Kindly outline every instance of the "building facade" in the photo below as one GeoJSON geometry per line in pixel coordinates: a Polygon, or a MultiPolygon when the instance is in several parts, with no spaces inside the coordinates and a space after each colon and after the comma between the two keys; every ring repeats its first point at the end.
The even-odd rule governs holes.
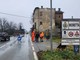
{"type": "Polygon", "coordinates": [[[60,10],[62,9],[58,8],[58,10],[55,10],[55,32],[56,36],[61,36],[61,22],[63,19],[63,14],[64,12],[60,10]]]}
{"type": "MultiPolygon", "coordinates": [[[[42,8],[37,7],[34,9],[33,14],[33,20],[34,26],[33,24],[34,29],[37,29],[39,31],[43,31],[50,30],[50,8],[43,8],[43,6],[40,7],[42,8]]],[[[57,12],[55,8],[52,8],[52,28],[53,30],[52,31],[54,32],[57,25],[57,23],[60,27],[59,23],[60,25],[60,22],[63,18],[63,13],[60,9],[60,7],[57,12]]]]}

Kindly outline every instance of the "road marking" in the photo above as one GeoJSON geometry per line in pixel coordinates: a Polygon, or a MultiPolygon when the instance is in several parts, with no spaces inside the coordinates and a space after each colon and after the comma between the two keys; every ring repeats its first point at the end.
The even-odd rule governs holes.
{"type": "Polygon", "coordinates": [[[34,46],[31,40],[31,37],[30,39],[31,47],[33,51],[34,59],[34,60],[38,60],[38,58],[35,51],[34,46]]]}
{"type": "Polygon", "coordinates": [[[35,51],[34,47],[32,47],[32,51],[33,49],[35,51]]]}

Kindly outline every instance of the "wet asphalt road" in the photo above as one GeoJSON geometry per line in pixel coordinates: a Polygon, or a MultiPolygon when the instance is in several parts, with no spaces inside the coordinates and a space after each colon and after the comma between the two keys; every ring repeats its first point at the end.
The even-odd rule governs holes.
{"type": "Polygon", "coordinates": [[[13,39],[15,40],[12,40],[8,43],[6,44],[2,47],[0,47],[0,60],[34,60],[31,47],[29,39],[29,36],[28,35],[24,35],[26,36],[22,38],[22,43],[18,43],[16,39],[14,37],[13,39]],[[11,41],[12,41],[12,42],[11,43],[11,41]]]}
{"type": "Polygon", "coordinates": [[[17,38],[15,37],[10,37],[10,41],[0,41],[0,47],[13,40],[17,38]]]}

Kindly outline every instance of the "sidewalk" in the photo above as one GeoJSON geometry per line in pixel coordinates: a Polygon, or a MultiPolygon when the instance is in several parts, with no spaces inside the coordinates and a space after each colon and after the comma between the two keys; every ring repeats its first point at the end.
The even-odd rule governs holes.
{"type": "MultiPolygon", "coordinates": [[[[35,48],[35,52],[41,51],[41,50],[45,51],[46,50],[50,50],[50,41],[48,41],[44,40],[44,42],[40,42],[36,43],[38,42],[33,42],[34,48],[35,48]]],[[[56,49],[59,44],[54,42],[53,43],[53,49],[56,49]]]]}

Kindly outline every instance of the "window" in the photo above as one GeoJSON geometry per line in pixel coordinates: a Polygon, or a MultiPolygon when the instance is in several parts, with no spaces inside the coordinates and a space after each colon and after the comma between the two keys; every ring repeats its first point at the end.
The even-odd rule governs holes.
{"type": "Polygon", "coordinates": [[[40,16],[42,16],[42,10],[40,13],[40,16]]]}
{"type": "Polygon", "coordinates": [[[40,22],[40,25],[42,25],[42,22],[40,22]]]}
{"type": "Polygon", "coordinates": [[[60,14],[59,17],[60,19],[60,14]]]}
{"type": "Polygon", "coordinates": [[[35,30],[36,28],[36,22],[35,24],[35,30]]]}

